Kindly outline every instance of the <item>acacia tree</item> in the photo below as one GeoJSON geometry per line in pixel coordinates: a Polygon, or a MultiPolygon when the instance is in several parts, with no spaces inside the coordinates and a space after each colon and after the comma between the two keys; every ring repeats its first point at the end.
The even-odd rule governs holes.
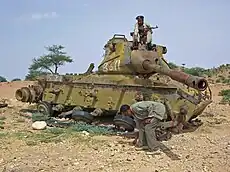
{"type": "Polygon", "coordinates": [[[73,61],[70,56],[68,56],[66,52],[62,51],[65,47],[61,45],[53,45],[51,46],[45,47],[45,48],[49,53],[45,55],[38,57],[40,58],[35,58],[32,60],[32,64],[29,68],[29,74],[26,76],[31,75],[35,75],[46,72],[49,72],[53,74],[57,74],[58,72],[58,68],[66,63],[72,63],[73,61]]]}

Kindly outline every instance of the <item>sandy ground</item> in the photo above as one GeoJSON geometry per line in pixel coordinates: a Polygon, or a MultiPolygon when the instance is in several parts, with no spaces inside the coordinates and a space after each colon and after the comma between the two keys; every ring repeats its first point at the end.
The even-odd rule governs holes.
{"type": "Polygon", "coordinates": [[[146,153],[141,151],[136,151],[131,144],[132,140],[125,139],[117,136],[90,136],[79,134],[64,138],[60,136],[59,141],[54,141],[46,143],[34,143],[31,135],[35,135],[40,132],[31,130],[31,121],[20,116],[18,112],[20,108],[28,106],[14,100],[14,91],[18,88],[32,83],[13,82],[15,83],[0,83],[0,97],[9,99],[10,104],[9,108],[1,109],[1,121],[4,121],[4,129],[0,129],[0,171],[9,172],[50,171],[65,172],[80,171],[84,172],[91,171],[105,171],[154,172],[162,172],[166,171],[175,172],[217,172],[215,171],[225,172],[230,171],[230,107],[229,105],[222,105],[218,104],[221,98],[218,96],[218,92],[229,87],[221,84],[216,84],[212,86],[213,96],[214,102],[205,111],[200,118],[204,123],[199,129],[191,133],[186,133],[178,135],[174,135],[170,141],[162,142],[168,149],[160,154],[153,156],[146,155],[146,153]]]}

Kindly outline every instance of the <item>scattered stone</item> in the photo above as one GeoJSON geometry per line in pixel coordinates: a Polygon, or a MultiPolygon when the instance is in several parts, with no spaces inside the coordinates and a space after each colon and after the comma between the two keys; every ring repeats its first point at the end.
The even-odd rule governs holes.
{"type": "Polygon", "coordinates": [[[73,164],[76,166],[80,165],[79,164],[79,162],[74,162],[73,164]]]}
{"type": "Polygon", "coordinates": [[[37,121],[32,124],[32,128],[36,130],[42,130],[46,128],[47,126],[46,122],[44,121],[37,121]]]}
{"type": "Polygon", "coordinates": [[[6,107],[10,108],[14,108],[15,106],[11,104],[7,104],[9,105],[6,107]]]}
{"type": "Polygon", "coordinates": [[[83,134],[87,136],[89,135],[89,132],[85,131],[82,131],[82,135],[83,134]]]}
{"type": "Polygon", "coordinates": [[[132,161],[132,159],[130,158],[125,159],[128,161],[132,161]]]}

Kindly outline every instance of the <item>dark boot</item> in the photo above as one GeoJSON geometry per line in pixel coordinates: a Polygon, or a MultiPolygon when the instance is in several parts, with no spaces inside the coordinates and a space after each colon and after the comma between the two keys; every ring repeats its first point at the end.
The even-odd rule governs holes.
{"type": "Polygon", "coordinates": [[[154,48],[153,47],[151,43],[147,43],[147,47],[146,45],[148,51],[150,51],[154,48]]]}

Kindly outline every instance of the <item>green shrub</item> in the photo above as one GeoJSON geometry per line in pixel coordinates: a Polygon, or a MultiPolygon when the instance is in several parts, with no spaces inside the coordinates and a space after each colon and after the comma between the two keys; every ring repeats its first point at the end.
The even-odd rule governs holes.
{"type": "Polygon", "coordinates": [[[225,77],[221,75],[218,75],[219,78],[224,79],[225,79],[225,77]]]}
{"type": "Polygon", "coordinates": [[[225,89],[227,90],[222,90],[219,92],[219,96],[230,96],[230,89],[225,89]]]}
{"type": "Polygon", "coordinates": [[[171,62],[168,63],[168,64],[171,69],[175,69],[179,67],[175,64],[171,62]]]}
{"type": "Polygon", "coordinates": [[[219,96],[223,96],[221,102],[219,103],[224,104],[230,104],[230,89],[225,89],[227,90],[222,90],[219,92],[219,96]]]}
{"type": "Polygon", "coordinates": [[[193,68],[184,68],[184,72],[188,74],[196,76],[200,76],[204,75],[205,69],[199,67],[195,67],[193,68]]]}
{"type": "Polygon", "coordinates": [[[225,79],[224,78],[223,83],[230,84],[230,79],[225,79]]]}
{"type": "Polygon", "coordinates": [[[217,78],[216,83],[220,83],[221,81],[222,80],[218,79],[217,78]]]}
{"type": "Polygon", "coordinates": [[[16,78],[12,80],[12,82],[15,81],[21,81],[21,79],[20,78],[16,78]]]}
{"type": "Polygon", "coordinates": [[[0,82],[7,82],[6,78],[5,78],[1,76],[0,77],[0,82]]]}
{"type": "Polygon", "coordinates": [[[115,132],[111,129],[107,127],[101,126],[90,125],[83,122],[79,122],[77,123],[73,126],[71,127],[72,131],[80,132],[85,131],[91,133],[89,134],[104,135],[112,135],[117,133],[115,132]]]}

